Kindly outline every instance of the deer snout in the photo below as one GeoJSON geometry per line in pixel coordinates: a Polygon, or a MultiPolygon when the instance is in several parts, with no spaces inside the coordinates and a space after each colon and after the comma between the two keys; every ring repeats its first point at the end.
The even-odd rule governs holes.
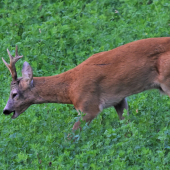
{"type": "Polygon", "coordinates": [[[10,111],[6,109],[4,109],[3,112],[5,115],[9,115],[12,111],[10,111]]]}

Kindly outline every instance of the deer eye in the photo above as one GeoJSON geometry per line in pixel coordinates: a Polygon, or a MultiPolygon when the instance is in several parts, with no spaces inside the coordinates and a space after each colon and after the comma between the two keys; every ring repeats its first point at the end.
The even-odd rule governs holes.
{"type": "Polygon", "coordinates": [[[17,95],[17,93],[14,93],[12,96],[12,98],[15,98],[17,95]]]}

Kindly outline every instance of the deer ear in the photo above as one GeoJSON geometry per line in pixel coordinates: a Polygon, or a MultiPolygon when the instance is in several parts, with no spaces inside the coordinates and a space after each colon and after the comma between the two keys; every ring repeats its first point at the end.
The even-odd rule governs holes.
{"type": "Polygon", "coordinates": [[[29,62],[24,62],[22,70],[22,78],[25,80],[27,85],[31,85],[31,82],[33,78],[33,72],[31,66],[27,63],[29,62]]]}

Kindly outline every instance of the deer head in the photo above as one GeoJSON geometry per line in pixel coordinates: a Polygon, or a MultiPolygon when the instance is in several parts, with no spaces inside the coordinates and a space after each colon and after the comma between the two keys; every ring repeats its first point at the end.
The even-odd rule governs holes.
{"type": "Polygon", "coordinates": [[[9,64],[2,58],[3,61],[9,70],[12,76],[11,89],[9,99],[3,111],[4,115],[8,115],[13,112],[13,114],[12,118],[16,118],[17,117],[29,107],[32,103],[33,97],[31,94],[31,89],[33,85],[33,75],[31,66],[26,62],[24,62],[22,72],[22,76],[21,78],[17,78],[17,74],[15,66],[15,64],[19,59],[23,57],[18,55],[18,49],[16,45],[16,50],[15,57],[12,57],[12,56],[7,48],[7,50],[10,60],[10,64],[9,64]]]}

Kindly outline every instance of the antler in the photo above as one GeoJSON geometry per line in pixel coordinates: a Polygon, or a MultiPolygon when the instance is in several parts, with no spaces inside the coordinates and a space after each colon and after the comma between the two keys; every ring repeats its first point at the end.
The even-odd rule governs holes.
{"type": "Polygon", "coordinates": [[[15,66],[15,64],[19,59],[23,57],[24,56],[19,56],[18,53],[18,47],[16,46],[15,58],[14,56],[13,58],[8,49],[7,50],[10,60],[10,64],[9,64],[2,58],[3,61],[5,65],[6,65],[10,72],[12,76],[13,81],[14,80],[17,80],[17,74],[15,66]]]}

